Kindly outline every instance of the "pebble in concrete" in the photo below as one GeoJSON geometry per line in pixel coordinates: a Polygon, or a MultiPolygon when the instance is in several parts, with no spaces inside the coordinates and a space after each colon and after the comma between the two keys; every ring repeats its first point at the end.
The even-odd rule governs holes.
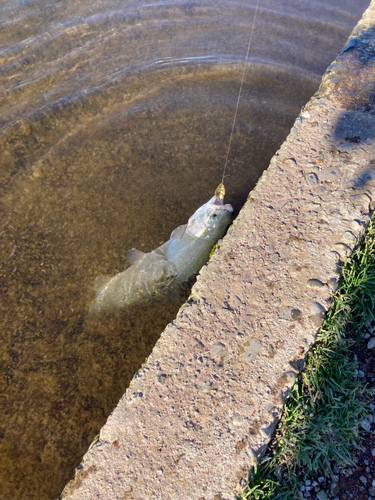
{"type": "MultiPolygon", "coordinates": [[[[347,46],[324,76],[320,90],[310,101],[296,121],[287,140],[273,158],[221,246],[201,273],[192,293],[192,300],[181,309],[176,320],[166,328],[145,365],[134,380],[85,456],[72,482],[67,485],[63,495],[68,500],[99,499],[229,500],[253,463],[265,450],[298,371],[324,317],[345,255],[351,251],[368,220],[374,204],[375,178],[375,126],[370,85],[375,79],[375,43],[372,28],[375,18],[375,5],[373,1],[351,37],[361,42],[347,46]]],[[[317,497],[324,500],[324,493],[318,492],[317,497]]],[[[333,482],[330,493],[336,494],[333,482]]]]}

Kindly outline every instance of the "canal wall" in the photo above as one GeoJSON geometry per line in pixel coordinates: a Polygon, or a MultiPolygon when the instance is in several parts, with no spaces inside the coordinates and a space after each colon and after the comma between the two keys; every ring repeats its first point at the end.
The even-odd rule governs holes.
{"type": "Polygon", "coordinates": [[[181,308],[176,319],[164,331],[147,361],[140,370],[77,468],[75,478],[65,488],[62,497],[67,500],[101,499],[166,500],[227,500],[235,498],[239,481],[245,477],[254,460],[264,452],[280,417],[283,405],[298,374],[303,369],[305,356],[313,342],[336,289],[342,263],[365,229],[375,204],[375,0],[373,0],[345,46],[323,77],[320,88],[302,110],[285,142],[273,158],[221,245],[201,272],[188,302],[181,308]]]}

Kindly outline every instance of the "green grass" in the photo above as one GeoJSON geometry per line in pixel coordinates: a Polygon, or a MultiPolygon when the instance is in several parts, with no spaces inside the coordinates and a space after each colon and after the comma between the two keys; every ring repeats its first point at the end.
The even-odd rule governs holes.
{"type": "Polygon", "coordinates": [[[260,499],[265,500],[272,499],[295,500],[298,496],[299,486],[310,471],[315,471],[326,475],[332,472],[332,463],[342,468],[352,463],[351,457],[354,449],[360,446],[364,431],[360,428],[360,421],[368,415],[371,393],[358,379],[354,374],[355,364],[350,358],[350,347],[355,342],[346,336],[349,330],[354,331],[359,341],[364,325],[374,318],[375,300],[375,217],[372,217],[365,235],[361,237],[356,249],[343,265],[341,279],[331,307],[327,312],[325,320],[319,331],[317,338],[307,357],[305,369],[299,376],[285,405],[283,414],[268,453],[249,473],[246,486],[237,496],[242,500],[260,499]]]}

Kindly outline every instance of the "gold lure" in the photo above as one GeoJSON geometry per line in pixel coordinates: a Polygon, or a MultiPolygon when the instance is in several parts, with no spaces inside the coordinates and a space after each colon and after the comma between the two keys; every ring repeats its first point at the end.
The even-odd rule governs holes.
{"type": "Polygon", "coordinates": [[[219,200],[223,199],[225,195],[225,188],[223,183],[222,183],[216,188],[215,193],[215,197],[219,200]]]}

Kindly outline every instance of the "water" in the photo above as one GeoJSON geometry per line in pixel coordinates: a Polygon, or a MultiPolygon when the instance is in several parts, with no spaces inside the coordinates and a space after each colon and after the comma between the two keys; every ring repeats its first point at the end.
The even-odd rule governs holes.
{"type": "MultiPolygon", "coordinates": [[[[174,227],[187,222],[188,217],[212,195],[221,178],[256,0],[166,1],[162,2],[14,0],[4,0],[0,7],[0,108],[0,225],[1,264],[0,453],[0,499],[56,499],[84,453],[149,352],[166,323],[173,318],[187,291],[172,303],[149,303],[122,316],[90,324],[87,317],[96,276],[111,275],[126,269],[125,253],[131,246],[147,252],[167,240],[174,227]]],[[[318,88],[321,74],[337,54],[370,0],[329,0],[325,1],[261,0],[259,8],[229,162],[226,199],[238,212],[248,193],[287,134],[300,108],[318,88]]]]}

